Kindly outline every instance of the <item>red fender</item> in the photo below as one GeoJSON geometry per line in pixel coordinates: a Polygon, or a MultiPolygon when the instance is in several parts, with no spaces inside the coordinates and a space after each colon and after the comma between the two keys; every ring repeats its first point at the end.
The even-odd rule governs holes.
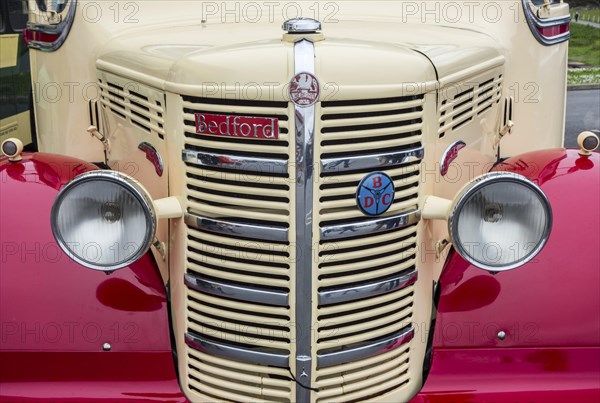
{"type": "Polygon", "coordinates": [[[178,385],[171,349],[166,291],[152,256],[148,254],[133,264],[109,275],[80,266],[65,255],[54,240],[50,226],[50,210],[57,193],[69,180],[84,172],[97,169],[94,165],[68,157],[40,153],[25,155],[20,162],[10,162],[5,158],[0,159],[1,270],[0,275],[0,401],[33,401],[140,401],[181,402],[186,400],[178,385]],[[110,343],[110,351],[102,351],[105,343],[110,343]]]}
{"type": "Polygon", "coordinates": [[[557,149],[529,153],[509,159],[495,167],[494,171],[507,171],[524,175],[539,185],[548,197],[553,211],[553,228],[547,245],[534,260],[520,268],[494,275],[474,267],[452,251],[440,279],[440,296],[433,341],[433,360],[430,372],[423,389],[414,402],[598,402],[600,397],[600,154],[594,153],[589,157],[582,157],[574,150],[557,149]],[[501,330],[507,335],[503,341],[497,336],[501,330]]]}

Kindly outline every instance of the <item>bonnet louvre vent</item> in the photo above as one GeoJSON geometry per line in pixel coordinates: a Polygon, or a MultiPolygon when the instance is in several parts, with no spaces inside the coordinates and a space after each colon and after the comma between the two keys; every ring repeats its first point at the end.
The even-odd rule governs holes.
{"type": "Polygon", "coordinates": [[[489,74],[474,80],[468,80],[462,83],[450,85],[442,90],[438,107],[439,113],[439,128],[438,133],[441,138],[467,125],[479,116],[483,115],[499,102],[502,91],[502,86],[503,78],[502,74],[491,76],[489,74]]]}
{"type": "Polygon", "coordinates": [[[127,79],[99,71],[98,85],[100,89],[100,101],[103,107],[110,111],[116,116],[126,121],[136,128],[156,136],[163,141],[165,134],[164,123],[165,108],[164,110],[165,98],[164,93],[153,88],[127,79]]]}

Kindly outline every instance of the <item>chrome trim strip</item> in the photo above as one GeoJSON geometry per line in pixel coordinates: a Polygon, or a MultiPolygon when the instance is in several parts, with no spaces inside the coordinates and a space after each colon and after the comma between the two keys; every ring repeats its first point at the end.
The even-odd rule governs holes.
{"type": "Polygon", "coordinates": [[[201,166],[221,168],[260,173],[267,174],[286,174],[288,171],[288,164],[286,160],[263,158],[248,157],[229,154],[220,154],[203,152],[188,150],[182,150],[182,157],[184,162],[190,162],[201,166]]]}
{"type": "Polygon", "coordinates": [[[67,38],[75,17],[77,5],[77,0],[71,0],[66,16],[61,22],[55,25],[27,23],[27,29],[33,32],[38,32],[48,34],[59,35],[56,41],[50,43],[30,40],[26,45],[30,48],[42,51],[49,52],[55,51],[60,48],[67,38]]]}
{"type": "Polygon", "coordinates": [[[239,285],[234,285],[223,282],[211,280],[185,273],[185,283],[189,288],[202,293],[242,301],[259,303],[268,305],[281,306],[287,307],[289,294],[287,293],[256,288],[246,287],[239,285]]]}
{"type": "Polygon", "coordinates": [[[357,346],[348,348],[342,347],[335,349],[336,351],[322,353],[317,355],[317,366],[320,368],[332,366],[363,359],[381,354],[399,347],[411,341],[414,336],[414,328],[411,326],[403,329],[395,335],[369,343],[365,343],[357,346]]]}
{"type": "MultiPolygon", "coordinates": [[[[295,151],[296,187],[295,191],[296,203],[296,213],[295,217],[296,227],[296,297],[295,304],[296,334],[296,354],[295,377],[297,382],[296,393],[296,402],[311,402],[312,362],[312,284],[313,198],[314,156],[315,105],[304,107],[295,105],[295,151]]],[[[304,39],[295,43],[294,47],[295,69],[295,74],[306,72],[315,75],[315,56],[314,43],[304,39]]]]}
{"type": "Polygon", "coordinates": [[[548,38],[543,36],[539,33],[538,28],[545,28],[557,26],[570,23],[571,19],[570,15],[562,17],[554,18],[542,19],[537,16],[530,6],[530,0],[522,0],[523,7],[526,21],[533,35],[539,43],[548,46],[561,43],[570,39],[570,32],[568,32],[548,38]]]}
{"type": "Polygon", "coordinates": [[[194,215],[189,213],[185,213],[184,220],[187,225],[197,229],[206,231],[217,234],[228,236],[235,236],[257,240],[280,242],[288,242],[288,229],[280,227],[262,225],[239,223],[232,221],[216,219],[194,215]]]}
{"type": "Polygon", "coordinates": [[[281,368],[288,368],[289,364],[289,354],[278,353],[278,350],[257,347],[251,348],[246,348],[212,341],[197,335],[186,332],[185,337],[185,341],[188,346],[194,349],[213,355],[259,365],[268,365],[281,368]]]}
{"type": "Polygon", "coordinates": [[[319,292],[318,295],[319,305],[323,306],[353,301],[385,294],[405,288],[415,283],[418,277],[418,272],[414,270],[408,273],[383,280],[359,285],[360,286],[333,289],[319,292]]]}
{"type": "Polygon", "coordinates": [[[138,149],[146,154],[146,159],[152,163],[158,176],[162,177],[164,170],[164,163],[161,155],[157,149],[151,144],[147,142],[142,142],[138,145],[138,149]],[[155,159],[150,158],[154,155],[155,159]]]}
{"type": "Polygon", "coordinates": [[[420,218],[420,210],[413,211],[393,216],[340,225],[325,226],[320,229],[320,241],[328,241],[344,239],[366,235],[381,233],[401,228],[417,223],[420,218]]]}
{"type": "Polygon", "coordinates": [[[366,169],[376,168],[380,170],[387,167],[421,160],[424,156],[424,147],[411,149],[397,152],[381,153],[341,158],[330,158],[321,160],[321,167],[322,173],[335,173],[341,171],[346,171],[366,169]]]}
{"type": "Polygon", "coordinates": [[[457,140],[448,146],[443,153],[441,157],[439,162],[440,172],[441,176],[445,176],[449,167],[449,164],[457,158],[459,152],[462,148],[466,147],[466,143],[461,140],[457,140]],[[450,160],[446,166],[447,158],[452,155],[449,154],[454,151],[456,149],[456,153],[453,157],[451,161],[450,160]]]}

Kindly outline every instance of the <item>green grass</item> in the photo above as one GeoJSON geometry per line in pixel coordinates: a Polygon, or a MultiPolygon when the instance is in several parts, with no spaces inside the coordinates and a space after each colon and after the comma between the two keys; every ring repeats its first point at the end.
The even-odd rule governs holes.
{"type": "Polygon", "coordinates": [[[596,67],[593,68],[569,69],[568,74],[567,81],[569,85],[576,84],[595,84],[600,83],[600,67],[596,67]]]}
{"type": "Polygon", "coordinates": [[[588,26],[573,23],[570,26],[571,35],[569,47],[569,60],[583,63],[590,66],[600,66],[600,29],[588,26]]]}

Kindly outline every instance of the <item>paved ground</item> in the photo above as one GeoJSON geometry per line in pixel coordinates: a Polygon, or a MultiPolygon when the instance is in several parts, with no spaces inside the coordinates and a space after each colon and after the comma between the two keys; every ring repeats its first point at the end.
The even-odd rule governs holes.
{"type": "Polygon", "coordinates": [[[587,21],[581,21],[575,22],[574,18],[572,18],[571,22],[574,23],[591,26],[596,28],[600,28],[600,24],[598,23],[591,22],[587,21]]]}
{"type": "Polygon", "coordinates": [[[565,147],[577,147],[576,138],[581,131],[588,130],[600,130],[600,90],[583,90],[581,91],[569,91],[567,94],[567,109],[566,122],[565,147]]]}

